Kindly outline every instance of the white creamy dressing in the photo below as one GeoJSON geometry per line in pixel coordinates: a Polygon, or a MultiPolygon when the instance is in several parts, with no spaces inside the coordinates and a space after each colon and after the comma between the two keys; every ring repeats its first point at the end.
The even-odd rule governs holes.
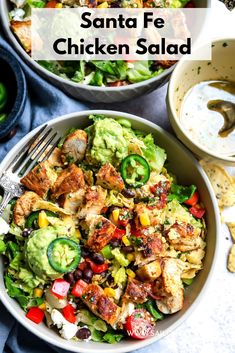
{"type": "Polygon", "coordinates": [[[203,147],[217,154],[231,156],[235,154],[235,129],[225,137],[221,137],[218,132],[224,124],[224,119],[221,113],[208,109],[207,105],[210,100],[222,100],[235,103],[235,95],[225,90],[210,86],[211,83],[221,83],[221,81],[204,81],[193,86],[186,94],[182,103],[180,114],[180,121],[183,127],[192,139],[198,142],[203,147]]]}

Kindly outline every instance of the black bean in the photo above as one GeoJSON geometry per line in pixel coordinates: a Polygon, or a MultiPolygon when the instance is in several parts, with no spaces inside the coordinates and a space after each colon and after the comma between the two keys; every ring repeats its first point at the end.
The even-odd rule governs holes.
{"type": "Polygon", "coordinates": [[[89,257],[90,253],[88,249],[83,247],[82,249],[81,247],[81,256],[84,258],[89,257]]]}
{"type": "Polygon", "coordinates": [[[134,198],[135,197],[135,193],[131,190],[126,188],[121,191],[123,192],[121,192],[124,197],[129,198],[134,198]]]}
{"type": "Polygon", "coordinates": [[[88,339],[91,335],[91,331],[87,328],[83,327],[84,328],[79,329],[76,334],[77,338],[78,338],[82,340],[88,339]]]}
{"type": "Polygon", "coordinates": [[[76,269],[78,270],[75,270],[73,274],[76,281],[77,280],[78,280],[82,278],[83,274],[81,270],[80,269],[76,269]]]}
{"type": "Polygon", "coordinates": [[[27,237],[32,233],[33,229],[31,228],[25,228],[22,233],[23,238],[24,237],[27,237]]]}
{"type": "Polygon", "coordinates": [[[93,271],[90,269],[85,269],[83,272],[83,278],[90,281],[92,279],[93,275],[93,271]]]}
{"type": "Polygon", "coordinates": [[[65,275],[65,280],[70,283],[73,284],[75,281],[74,276],[72,272],[68,273],[65,275]]]}
{"type": "Polygon", "coordinates": [[[93,261],[97,264],[103,264],[105,262],[104,257],[100,254],[96,253],[92,253],[90,257],[92,261],[93,261]]]}
{"type": "Polygon", "coordinates": [[[121,243],[119,239],[113,239],[110,241],[110,245],[114,248],[119,247],[121,243]]]}
{"type": "Polygon", "coordinates": [[[121,249],[123,252],[127,254],[130,253],[134,252],[134,247],[132,246],[123,246],[121,249]]]}

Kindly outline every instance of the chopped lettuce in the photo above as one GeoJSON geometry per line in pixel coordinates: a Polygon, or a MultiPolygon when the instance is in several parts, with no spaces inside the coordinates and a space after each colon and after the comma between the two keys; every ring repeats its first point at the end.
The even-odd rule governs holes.
{"type": "Polygon", "coordinates": [[[124,267],[119,267],[121,266],[117,263],[113,265],[112,276],[114,279],[114,283],[120,287],[123,288],[125,286],[127,279],[127,275],[124,267]]]}
{"type": "Polygon", "coordinates": [[[11,298],[15,298],[19,303],[21,307],[25,310],[27,307],[29,301],[28,297],[25,296],[23,291],[16,286],[14,282],[10,276],[7,275],[4,277],[5,281],[5,285],[7,289],[8,294],[11,298]]]}
{"type": "Polygon", "coordinates": [[[155,145],[154,139],[152,135],[150,134],[149,134],[142,138],[146,148],[142,148],[142,151],[152,170],[157,172],[161,172],[162,169],[166,159],[166,154],[164,150],[158,146],[155,145]]]}
{"type": "Polygon", "coordinates": [[[6,249],[6,245],[4,241],[1,239],[0,240],[0,254],[5,253],[6,249]]]}
{"type": "Polygon", "coordinates": [[[147,311],[149,311],[149,313],[153,316],[154,320],[162,320],[164,317],[164,315],[158,311],[155,303],[153,300],[149,299],[148,301],[144,303],[144,306],[147,311]]]}
{"type": "Polygon", "coordinates": [[[150,65],[149,61],[135,61],[137,62],[133,62],[133,67],[128,69],[127,71],[127,75],[128,79],[131,83],[135,83],[140,82],[144,80],[150,79],[152,76],[152,72],[150,69],[150,65]]]}
{"type": "Polygon", "coordinates": [[[113,206],[117,206],[121,207],[126,206],[124,207],[132,208],[134,207],[134,203],[132,198],[127,198],[117,191],[115,190],[108,190],[107,196],[105,202],[107,207],[113,206]]]}
{"type": "Polygon", "coordinates": [[[78,317],[81,322],[89,326],[95,327],[94,328],[95,330],[105,332],[107,331],[107,327],[106,323],[102,320],[98,318],[88,310],[84,309],[81,309],[79,312],[78,317]]]}
{"type": "Polygon", "coordinates": [[[25,268],[20,268],[18,275],[20,280],[21,280],[30,288],[35,288],[43,281],[41,280],[40,280],[29,270],[25,268]]]}
{"type": "Polygon", "coordinates": [[[116,248],[111,251],[113,255],[117,261],[120,265],[120,266],[127,267],[129,264],[130,263],[127,258],[125,258],[124,254],[121,253],[119,248],[116,248]]]}
{"type": "Polygon", "coordinates": [[[120,333],[118,334],[117,335],[116,331],[111,331],[113,332],[109,332],[104,335],[103,338],[104,341],[110,344],[114,344],[119,342],[122,338],[123,340],[124,335],[120,333]]]}
{"type": "Polygon", "coordinates": [[[171,192],[168,197],[168,201],[172,201],[174,199],[178,200],[181,204],[182,203],[191,198],[197,189],[195,185],[187,186],[183,186],[175,184],[172,184],[171,187],[171,192]]]}
{"type": "Polygon", "coordinates": [[[92,78],[90,82],[90,85],[97,86],[103,86],[104,84],[104,74],[101,70],[97,69],[96,68],[95,73],[92,78]]]}

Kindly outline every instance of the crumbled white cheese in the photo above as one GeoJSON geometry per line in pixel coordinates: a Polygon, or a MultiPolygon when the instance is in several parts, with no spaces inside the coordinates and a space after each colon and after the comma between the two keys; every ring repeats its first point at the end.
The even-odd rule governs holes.
{"type": "Polygon", "coordinates": [[[115,295],[114,299],[118,301],[120,298],[123,292],[123,290],[119,287],[115,289],[115,295]]]}
{"type": "Polygon", "coordinates": [[[53,322],[53,324],[57,326],[58,329],[60,329],[59,333],[64,339],[69,340],[75,336],[78,330],[78,329],[77,325],[71,323],[64,318],[64,317],[58,310],[54,309],[53,309],[51,313],[51,318],[53,322]]]}
{"type": "Polygon", "coordinates": [[[126,322],[127,317],[131,315],[134,311],[135,310],[135,306],[134,303],[129,303],[125,305],[123,305],[121,313],[118,319],[118,323],[119,322],[123,324],[126,322]]]}
{"type": "Polygon", "coordinates": [[[24,19],[25,11],[22,9],[17,9],[17,8],[13,10],[9,13],[11,19],[15,21],[23,21],[24,19]]]}
{"type": "Polygon", "coordinates": [[[0,234],[7,234],[9,231],[10,227],[8,223],[1,217],[0,218],[0,234]]]}

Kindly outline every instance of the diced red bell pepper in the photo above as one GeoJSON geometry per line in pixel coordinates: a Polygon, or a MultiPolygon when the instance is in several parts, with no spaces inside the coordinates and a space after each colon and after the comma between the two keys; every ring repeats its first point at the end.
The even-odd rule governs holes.
{"type": "Polygon", "coordinates": [[[88,262],[89,262],[91,269],[95,274],[99,274],[106,271],[108,269],[109,265],[106,263],[100,265],[96,264],[92,261],[89,259],[85,260],[88,262]]]}
{"type": "Polygon", "coordinates": [[[135,237],[141,237],[143,234],[144,227],[143,227],[139,229],[136,228],[135,224],[132,224],[131,227],[131,235],[135,237]]]}
{"type": "Polygon", "coordinates": [[[60,299],[62,299],[66,297],[70,287],[70,283],[66,281],[63,279],[56,279],[53,283],[51,290],[52,294],[59,298],[60,299]]]}
{"type": "Polygon", "coordinates": [[[197,191],[195,191],[191,198],[190,198],[187,200],[183,202],[188,205],[193,206],[197,204],[199,200],[199,192],[197,191]]]}
{"type": "Polygon", "coordinates": [[[80,279],[80,280],[77,281],[74,286],[71,293],[74,297],[81,297],[85,291],[85,288],[89,285],[86,282],[80,279]]]}
{"type": "Polygon", "coordinates": [[[196,205],[191,207],[189,210],[192,215],[197,218],[202,218],[204,215],[206,211],[206,210],[199,205],[198,204],[196,205]]]}
{"type": "Polygon", "coordinates": [[[76,322],[75,309],[71,304],[66,305],[62,310],[63,314],[63,315],[67,321],[72,322],[70,323],[74,323],[76,322]]]}
{"type": "Polygon", "coordinates": [[[113,233],[113,238],[118,239],[122,239],[122,237],[126,234],[126,230],[118,228],[116,228],[114,234],[113,233]]]}
{"type": "Polygon", "coordinates": [[[108,210],[108,207],[103,207],[101,211],[101,214],[105,214],[108,210]]]}
{"type": "Polygon", "coordinates": [[[41,308],[35,307],[31,307],[28,312],[27,311],[26,317],[37,324],[41,323],[43,321],[44,317],[45,314],[44,314],[43,310],[39,309],[41,308]]]}
{"type": "Polygon", "coordinates": [[[86,261],[84,261],[80,263],[79,266],[78,266],[81,271],[83,271],[87,268],[87,264],[86,261]]]}
{"type": "Polygon", "coordinates": [[[45,8],[55,8],[58,2],[59,1],[53,0],[49,1],[46,5],[45,8]]]}

